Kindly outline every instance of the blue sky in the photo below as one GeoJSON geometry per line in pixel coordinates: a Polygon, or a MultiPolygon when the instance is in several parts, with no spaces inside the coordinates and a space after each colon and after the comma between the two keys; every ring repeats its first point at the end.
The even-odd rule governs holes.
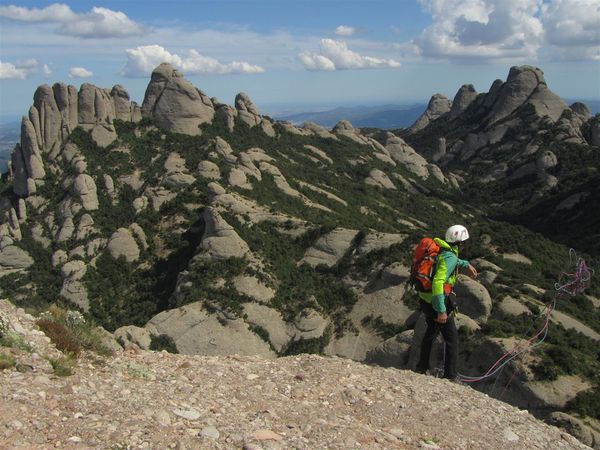
{"type": "Polygon", "coordinates": [[[543,68],[549,88],[565,98],[600,99],[600,0],[180,0],[74,1],[64,3],[0,0],[0,117],[25,115],[38,85],[60,81],[78,86],[85,81],[105,88],[122,83],[135,101],[141,103],[152,68],[164,60],[170,62],[201,90],[231,105],[237,92],[246,91],[263,112],[273,114],[286,110],[323,108],[344,105],[423,102],[436,92],[452,97],[463,83],[473,83],[478,92],[486,92],[495,78],[505,79],[511,65],[530,64],[543,68]]]}

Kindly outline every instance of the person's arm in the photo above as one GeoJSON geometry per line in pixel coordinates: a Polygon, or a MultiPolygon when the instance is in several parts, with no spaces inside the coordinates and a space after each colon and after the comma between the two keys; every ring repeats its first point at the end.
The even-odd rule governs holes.
{"type": "Polygon", "coordinates": [[[475,279],[477,278],[478,273],[476,269],[472,266],[468,260],[464,260],[459,258],[457,258],[457,266],[461,269],[466,269],[467,274],[470,278],[475,279]]]}

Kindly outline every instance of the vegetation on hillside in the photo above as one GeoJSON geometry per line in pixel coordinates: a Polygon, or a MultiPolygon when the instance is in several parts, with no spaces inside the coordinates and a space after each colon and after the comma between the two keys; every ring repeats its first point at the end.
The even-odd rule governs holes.
{"type": "MultiPolygon", "coordinates": [[[[251,128],[239,121],[232,133],[218,117],[212,125],[202,125],[200,136],[188,136],[161,131],[148,118],[137,124],[115,121],[119,139],[105,150],[97,147],[89,133],[77,128],[70,137],[85,157],[89,173],[98,185],[99,210],[89,212],[98,231],[87,239],[110,237],[115,230],[136,223],[144,230],[149,247],[141,251],[140,260],[132,264],[103,252],[93,258],[74,254],[88,263],[84,282],[88,291],[89,317],[110,331],[127,324],[143,325],[158,312],[201,300],[210,310],[243,316],[243,304],[253,300],[234,289],[234,277],[252,275],[276,291],[271,305],[290,321],[306,308],[314,308],[331,319],[333,326],[319,339],[296,341],[281,353],[322,352],[331,338],[354,329],[347,316],[358,299],[351,282],[366,282],[393,262],[410,263],[411,247],[424,235],[441,236],[448,225],[459,221],[468,226],[472,237],[462,255],[466,259],[481,257],[503,268],[494,284],[487,286],[495,306],[505,295],[519,294],[527,283],[548,290],[536,299],[540,304],[551,301],[554,283],[569,264],[569,249],[544,237],[551,221],[539,220],[545,209],[584,187],[591,193],[582,203],[592,212],[598,190],[595,171],[582,169],[574,160],[579,159],[591,167],[598,167],[598,155],[574,144],[552,148],[561,163],[553,171],[563,182],[540,203],[524,207],[521,201],[537,186],[535,180],[486,184],[466,183],[462,191],[453,191],[433,178],[421,180],[400,166],[394,168],[373,156],[374,149],[340,136],[338,140],[292,134],[276,123],[277,138],[270,138],[257,127],[251,128]],[[253,224],[230,212],[222,216],[248,245],[258,263],[240,257],[216,262],[197,257],[204,230],[203,209],[209,204],[208,181],[196,176],[199,161],[210,160],[216,164],[225,180],[232,167],[214,153],[217,136],[228,142],[236,155],[257,146],[276,161],[276,165],[291,186],[311,201],[331,211],[309,207],[300,199],[281,192],[272,176],[264,173],[261,181],[248,177],[253,189],[230,188],[268,210],[302,219],[307,225],[303,233],[292,233],[293,222],[276,224],[268,221],[253,224]],[[338,227],[351,228],[360,232],[345,256],[332,267],[299,264],[307,249],[320,237],[338,227]],[[169,186],[172,196],[160,205],[152,203],[137,213],[132,202],[146,189],[162,185],[165,177],[164,163],[171,151],[183,156],[188,172],[198,179],[188,186],[169,186]],[[372,169],[395,173],[419,185],[422,193],[408,193],[402,189],[384,190],[363,183],[372,169]],[[355,252],[362,239],[373,231],[407,234],[405,241],[363,255],[355,252]],[[303,147],[309,144],[326,152],[333,162],[315,162],[303,147]],[[116,187],[114,196],[102,188],[104,174],[110,174],[116,187]],[[531,264],[514,262],[501,256],[507,253],[519,253],[531,260],[531,264]],[[305,182],[340,197],[346,204],[306,187],[305,182]],[[137,171],[141,185],[125,181],[137,171]],[[531,223],[538,232],[524,226],[531,223]]],[[[28,272],[0,277],[0,289],[18,305],[41,312],[59,297],[62,285],[61,269],[52,265],[52,254],[57,250],[70,251],[81,243],[73,239],[46,247],[26,232],[19,244],[36,262],[28,272]]],[[[598,385],[599,357],[595,341],[552,323],[548,339],[538,350],[541,363],[534,370],[539,380],[551,380],[563,374],[578,374],[598,385]]],[[[62,177],[74,175],[66,164],[62,174],[49,171],[40,193],[50,201],[45,209],[29,211],[29,220],[39,224],[49,237],[61,224],[48,221],[49,214],[58,220],[65,195],[62,177]]],[[[481,333],[463,336],[467,347],[484,336],[528,336],[533,316],[505,317],[496,308],[481,333]]],[[[600,228],[593,214],[571,217],[556,215],[557,224],[578,222],[577,248],[593,268],[600,260],[594,257],[599,240],[593,238],[600,228]]],[[[440,136],[454,137],[473,129],[478,118],[473,116],[458,123],[447,123],[439,129],[428,128],[410,139],[433,152],[440,136]]],[[[600,312],[583,296],[561,299],[557,307],[600,333],[600,312]]],[[[405,330],[405,324],[388,323],[383,317],[367,317],[362,324],[385,339],[405,330]]],[[[581,394],[568,407],[594,416],[598,390],[581,394]]],[[[176,352],[178,347],[165,336],[154,337],[152,348],[176,352]]],[[[70,343],[69,334],[56,322],[40,325],[70,343]]],[[[252,330],[266,340],[269,332],[254,324],[252,330]]],[[[587,293],[600,296],[600,284],[595,281],[587,293]]],[[[78,211],[72,219],[76,225],[85,211],[78,211]]],[[[474,175],[482,168],[472,165],[474,175]]]]}

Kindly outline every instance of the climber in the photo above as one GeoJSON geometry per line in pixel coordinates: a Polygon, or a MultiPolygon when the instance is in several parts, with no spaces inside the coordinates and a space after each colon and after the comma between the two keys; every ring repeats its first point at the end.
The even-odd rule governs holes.
{"type": "Polygon", "coordinates": [[[424,314],[427,326],[421,345],[420,358],[416,368],[417,372],[424,373],[428,370],[431,348],[438,331],[442,334],[445,344],[444,377],[457,382],[458,334],[453,313],[456,308],[455,302],[451,297],[453,287],[457,280],[458,271],[465,268],[467,275],[474,279],[477,277],[477,270],[466,260],[460,259],[458,255],[469,235],[468,231],[463,225],[453,225],[447,229],[444,240],[435,237],[434,241],[441,248],[437,257],[432,283],[432,289],[428,292],[419,292],[421,310],[424,314]]]}

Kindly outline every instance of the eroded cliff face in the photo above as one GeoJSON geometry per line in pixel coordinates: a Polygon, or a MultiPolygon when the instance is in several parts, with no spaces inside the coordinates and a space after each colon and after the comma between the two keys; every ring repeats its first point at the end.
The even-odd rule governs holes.
{"type": "MultiPolygon", "coordinates": [[[[447,171],[455,172],[468,184],[478,183],[489,186],[501,185],[496,189],[510,191],[511,186],[517,186],[530,179],[537,187],[526,194],[523,200],[531,205],[560,187],[560,155],[564,159],[569,159],[568,145],[597,146],[597,117],[592,117],[586,106],[578,103],[569,106],[549,89],[541,69],[527,65],[511,67],[506,81],[495,80],[487,93],[477,94],[472,85],[463,85],[458,91],[448,112],[435,106],[440,101],[434,96],[422,118],[402,134],[406,141],[412,145],[419,154],[447,171]]],[[[589,189],[578,193],[586,196],[590,194],[589,189]]]]}
{"type": "Polygon", "coordinates": [[[109,91],[84,82],[78,92],[75,86],[57,83],[51,87],[47,85],[39,86],[34,95],[34,103],[29,112],[22,120],[21,142],[12,154],[12,173],[14,180],[14,194],[24,197],[35,194],[43,182],[45,171],[42,153],[48,155],[44,158],[50,161],[55,159],[73,131],[78,126],[91,132],[92,137],[100,147],[106,147],[117,138],[113,124],[115,118],[129,122],[138,122],[141,118],[141,112],[136,103],[129,101],[129,96],[122,86],[116,85],[109,91]]]}

